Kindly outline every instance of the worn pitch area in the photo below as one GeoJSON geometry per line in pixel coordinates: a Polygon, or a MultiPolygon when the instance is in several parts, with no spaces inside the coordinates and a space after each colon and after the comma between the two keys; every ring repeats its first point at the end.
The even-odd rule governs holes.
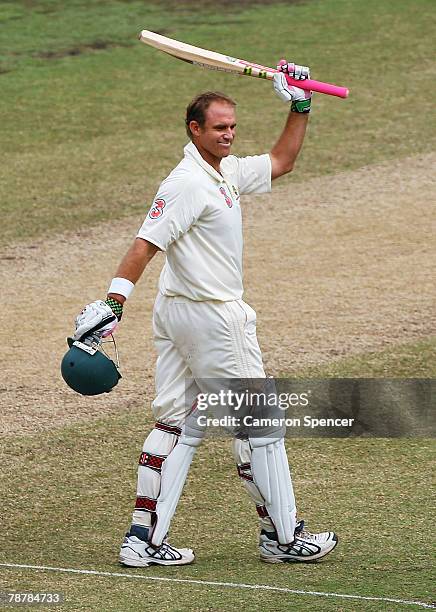
{"type": "MultiPolygon", "coordinates": [[[[434,292],[435,253],[431,202],[436,201],[436,181],[432,173],[436,160],[434,153],[363,167],[358,170],[301,182],[301,176],[275,185],[271,195],[244,198],[243,209],[245,229],[245,298],[258,312],[258,335],[269,374],[294,373],[302,367],[427,336],[435,331],[434,292]]],[[[142,219],[133,218],[42,241],[13,245],[0,251],[3,294],[0,333],[2,353],[0,396],[2,411],[0,433],[24,433],[135,408],[140,404],[149,405],[153,395],[154,352],[151,335],[151,312],[163,255],[155,256],[129,302],[117,337],[122,359],[123,380],[113,393],[95,398],[83,398],[68,389],[61,379],[59,365],[66,348],[65,337],[72,332],[74,317],[85,303],[105,296],[108,283],[142,219]]]]}

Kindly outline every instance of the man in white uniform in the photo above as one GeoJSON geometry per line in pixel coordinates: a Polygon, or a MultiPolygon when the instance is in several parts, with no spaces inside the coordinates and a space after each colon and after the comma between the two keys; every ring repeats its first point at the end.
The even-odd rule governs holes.
{"type": "MultiPolygon", "coordinates": [[[[196,400],[198,394],[210,392],[213,380],[266,379],[256,333],[254,310],[242,301],[242,232],[240,195],[270,192],[272,180],[292,170],[304,139],[311,100],[311,93],[286,84],[285,72],[298,79],[309,78],[309,69],[282,61],[274,81],[275,91],[292,106],[284,130],[269,154],[238,158],[229,154],[236,132],[235,102],[223,94],[208,92],[196,97],[187,108],[186,126],[191,142],[185,147],[183,159],[162,183],[146,218],[132,246],[122,261],[109,288],[107,300],[89,304],[76,319],[76,341],[97,329],[103,334],[110,332],[121,317],[122,306],[150,260],[159,249],[166,253],[153,315],[153,330],[158,357],[156,371],[156,396],[152,405],[156,425],[146,440],[139,460],[137,498],[131,526],[121,547],[120,562],[132,567],[145,567],[151,564],[178,565],[191,563],[195,558],[192,549],[178,549],[170,545],[166,538],[193,456],[204,435],[204,429],[198,426],[196,400]]],[[[282,429],[263,438],[248,435],[234,438],[234,452],[240,477],[256,506],[260,522],[260,558],[267,562],[311,561],[323,557],[335,547],[338,537],[332,532],[312,534],[305,531],[303,521],[298,522],[282,429]]]]}

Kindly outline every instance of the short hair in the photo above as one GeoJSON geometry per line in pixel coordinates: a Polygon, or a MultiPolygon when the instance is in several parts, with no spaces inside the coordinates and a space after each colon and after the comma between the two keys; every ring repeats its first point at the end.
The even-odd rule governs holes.
{"type": "Polygon", "coordinates": [[[204,126],[206,118],[206,112],[212,102],[217,101],[226,103],[234,107],[236,106],[236,102],[231,98],[225,94],[218,92],[207,91],[198,95],[191,101],[186,110],[186,115],[185,124],[187,133],[190,139],[192,139],[192,133],[189,126],[191,121],[197,121],[201,128],[204,126]]]}

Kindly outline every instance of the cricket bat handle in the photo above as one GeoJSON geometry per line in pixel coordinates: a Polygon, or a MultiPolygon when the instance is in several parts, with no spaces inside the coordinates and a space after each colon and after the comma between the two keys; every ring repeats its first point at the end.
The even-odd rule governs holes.
{"type": "Polygon", "coordinates": [[[290,75],[285,75],[287,81],[289,85],[298,87],[302,89],[339,97],[342,98],[348,98],[349,91],[347,88],[328,83],[318,81],[310,79],[302,80],[296,80],[289,76],[290,75]]]}

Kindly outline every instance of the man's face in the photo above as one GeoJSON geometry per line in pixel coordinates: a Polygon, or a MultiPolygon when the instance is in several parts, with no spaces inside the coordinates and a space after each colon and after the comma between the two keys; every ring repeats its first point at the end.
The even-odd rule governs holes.
{"type": "Polygon", "coordinates": [[[231,146],[235,137],[236,125],[236,119],[234,107],[226,102],[214,101],[210,105],[205,114],[205,123],[202,128],[196,121],[192,121],[190,125],[194,143],[197,147],[204,159],[213,166],[219,165],[219,161],[230,154],[231,146]]]}

